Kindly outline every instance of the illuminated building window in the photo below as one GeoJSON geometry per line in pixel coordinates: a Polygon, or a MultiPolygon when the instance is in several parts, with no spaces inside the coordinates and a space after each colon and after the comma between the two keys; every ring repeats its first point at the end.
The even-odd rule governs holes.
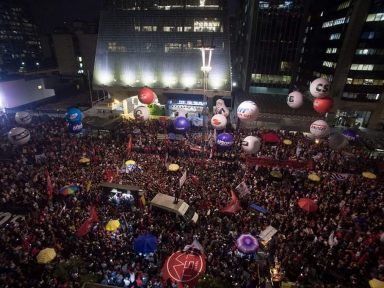
{"type": "Polygon", "coordinates": [[[290,71],[291,69],[292,63],[286,61],[282,61],[280,65],[280,70],[283,71],[290,71]]]}
{"type": "Polygon", "coordinates": [[[157,26],[143,26],[141,31],[144,32],[156,32],[157,30],[157,26]]]}
{"type": "Polygon", "coordinates": [[[357,49],[355,53],[357,55],[375,55],[376,53],[376,49],[357,49]]]}
{"type": "Polygon", "coordinates": [[[338,11],[341,10],[348,8],[350,5],[350,0],[348,1],[346,1],[340,4],[339,5],[337,9],[338,11]]]}
{"type": "Polygon", "coordinates": [[[353,78],[347,78],[346,84],[352,84],[353,78]]]}
{"type": "Polygon", "coordinates": [[[175,27],[173,26],[164,26],[163,29],[164,32],[175,32],[175,27]]]}
{"type": "Polygon", "coordinates": [[[224,31],[220,31],[221,27],[221,25],[220,21],[216,20],[195,20],[194,23],[194,32],[222,32],[224,31]]]}
{"type": "Polygon", "coordinates": [[[337,53],[337,48],[327,48],[326,51],[327,54],[333,54],[337,53]]]}
{"type": "Polygon", "coordinates": [[[127,52],[127,48],[124,46],[120,46],[116,44],[118,43],[114,42],[108,42],[108,51],[113,52],[127,52]]]}
{"type": "Polygon", "coordinates": [[[329,40],[336,40],[340,39],[341,35],[341,33],[334,33],[330,35],[329,40]]]}
{"type": "Polygon", "coordinates": [[[193,31],[193,27],[189,26],[185,26],[184,28],[184,32],[192,32],[193,31]]]}
{"type": "Polygon", "coordinates": [[[335,62],[325,61],[324,61],[322,65],[326,67],[332,68],[336,68],[336,63],[335,62]]]}
{"type": "Polygon", "coordinates": [[[350,22],[349,21],[349,19],[345,17],[341,17],[343,18],[340,18],[333,20],[328,21],[323,23],[322,28],[332,27],[333,26],[340,25],[346,23],[350,22]]]}
{"type": "Polygon", "coordinates": [[[291,80],[291,76],[287,75],[279,75],[261,74],[252,74],[251,77],[252,82],[255,83],[277,84],[290,84],[291,80]]]}
{"type": "Polygon", "coordinates": [[[181,52],[182,50],[183,44],[179,43],[165,43],[164,50],[165,53],[172,52],[181,52]]]}
{"type": "Polygon", "coordinates": [[[374,69],[374,65],[372,64],[352,64],[350,70],[368,71],[372,71],[374,69]]]}
{"type": "Polygon", "coordinates": [[[374,14],[369,14],[367,17],[366,23],[367,22],[383,21],[384,21],[384,13],[376,13],[374,14]]]}
{"type": "Polygon", "coordinates": [[[134,28],[134,29],[136,32],[140,32],[141,31],[141,27],[139,25],[135,25],[134,28]]]}

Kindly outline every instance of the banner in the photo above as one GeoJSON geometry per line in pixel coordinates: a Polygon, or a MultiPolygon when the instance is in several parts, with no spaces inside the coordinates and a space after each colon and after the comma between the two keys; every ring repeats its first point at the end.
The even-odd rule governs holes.
{"type": "Polygon", "coordinates": [[[187,178],[187,171],[185,171],[181,177],[179,181],[180,187],[181,188],[185,182],[187,178]]]}
{"type": "Polygon", "coordinates": [[[235,189],[238,193],[240,197],[244,197],[246,195],[250,194],[250,190],[249,189],[244,181],[242,181],[235,189]]]}
{"type": "Polygon", "coordinates": [[[352,174],[342,173],[331,173],[330,177],[332,180],[343,181],[347,180],[351,175],[352,174]]]}
{"type": "Polygon", "coordinates": [[[225,213],[234,214],[240,211],[241,207],[240,208],[240,203],[235,193],[231,190],[231,200],[229,204],[225,207],[220,210],[221,213],[225,213]]]}
{"type": "Polygon", "coordinates": [[[130,134],[127,146],[127,153],[128,155],[131,154],[132,150],[132,137],[130,134]]]}

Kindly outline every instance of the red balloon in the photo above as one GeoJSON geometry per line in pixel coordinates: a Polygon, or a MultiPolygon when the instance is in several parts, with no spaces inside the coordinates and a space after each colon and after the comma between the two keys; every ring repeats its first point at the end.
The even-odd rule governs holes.
{"type": "Polygon", "coordinates": [[[138,97],[140,102],[148,105],[154,102],[156,95],[153,90],[147,87],[143,87],[145,88],[140,89],[138,97]]]}
{"type": "Polygon", "coordinates": [[[323,98],[316,98],[313,103],[313,106],[314,110],[321,114],[324,114],[330,111],[333,105],[333,99],[329,97],[325,97],[323,98]]]}

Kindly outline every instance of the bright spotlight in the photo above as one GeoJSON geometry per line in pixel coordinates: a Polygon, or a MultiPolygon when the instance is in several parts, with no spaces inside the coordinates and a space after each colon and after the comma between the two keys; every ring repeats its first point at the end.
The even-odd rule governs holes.
{"type": "Polygon", "coordinates": [[[149,85],[156,82],[155,78],[152,72],[145,72],[144,74],[143,72],[142,79],[142,83],[145,85],[149,85]]]}
{"type": "Polygon", "coordinates": [[[96,76],[98,80],[99,83],[103,85],[107,85],[111,83],[113,79],[113,74],[108,71],[99,71],[96,76]]]}
{"type": "Polygon", "coordinates": [[[210,79],[209,79],[210,84],[213,89],[217,89],[221,87],[222,87],[223,83],[223,79],[220,75],[214,74],[209,76],[210,79]]]}
{"type": "Polygon", "coordinates": [[[183,85],[188,88],[192,87],[196,82],[195,78],[192,75],[188,74],[183,76],[182,81],[183,85]]]}
{"type": "Polygon", "coordinates": [[[121,79],[124,84],[127,85],[131,86],[131,85],[135,83],[135,76],[133,72],[131,71],[124,71],[121,76],[121,79]]]}
{"type": "Polygon", "coordinates": [[[163,77],[162,81],[165,87],[170,87],[176,84],[176,76],[175,78],[172,74],[168,73],[166,74],[164,74],[163,77]]]}

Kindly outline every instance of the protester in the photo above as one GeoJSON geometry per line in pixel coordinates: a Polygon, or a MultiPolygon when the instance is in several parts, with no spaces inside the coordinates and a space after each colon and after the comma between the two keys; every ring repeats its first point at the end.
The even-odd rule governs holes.
{"type": "MultiPolygon", "coordinates": [[[[86,281],[122,287],[177,287],[169,282],[163,282],[160,271],[165,260],[169,255],[197,239],[204,248],[207,259],[207,276],[223,280],[230,287],[256,287],[270,277],[268,267],[276,260],[281,263],[286,279],[295,282],[302,287],[366,287],[370,278],[384,279],[384,210],[383,183],[381,179],[373,180],[361,178],[361,172],[375,169],[374,161],[358,143],[352,145],[345,151],[332,151],[325,141],[316,145],[299,133],[273,131],[282,139],[292,139],[293,145],[264,143],[255,157],[267,159],[275,166],[253,164],[241,149],[241,141],[247,135],[261,136],[266,131],[239,129],[233,132],[236,140],[231,150],[221,150],[212,145],[213,132],[205,133],[193,128],[184,141],[159,139],[158,135],[170,132],[171,125],[155,121],[126,121],[113,132],[103,135],[91,132],[79,136],[69,135],[62,119],[34,118],[30,125],[31,141],[22,147],[13,146],[4,138],[1,144],[0,180],[2,184],[0,210],[26,216],[24,220],[10,221],[1,226],[0,287],[79,287],[86,281]],[[146,206],[134,205],[129,209],[111,204],[105,198],[99,184],[107,179],[114,183],[136,185],[145,191],[146,206]],[[172,214],[152,209],[147,203],[159,192],[177,196],[192,206],[199,215],[198,224],[188,223],[172,214]],[[266,256],[253,254],[247,257],[238,253],[235,244],[237,237],[246,232],[256,236],[270,224],[279,231],[265,248],[266,256]],[[158,238],[158,247],[153,255],[136,255],[133,248],[133,239],[149,231],[158,238]],[[241,210],[230,215],[219,212],[231,202],[231,193],[243,181],[250,192],[243,195],[237,192],[241,210]],[[36,255],[46,247],[55,248],[57,257],[47,265],[37,264],[36,255]],[[165,167],[171,163],[176,163],[189,173],[186,183],[179,189],[180,172],[170,174],[165,167]],[[298,198],[313,198],[318,206],[317,212],[307,213],[297,205],[298,198]],[[57,193],[64,185],[76,185],[81,188],[74,195],[64,196],[57,193]],[[110,219],[119,219],[121,226],[117,232],[107,232],[104,227],[110,219]],[[135,160],[139,168],[124,174],[122,169],[127,159],[135,160]],[[307,163],[302,167],[279,167],[274,164],[289,161],[307,163]],[[266,215],[249,208],[253,202],[269,211],[266,215]],[[309,172],[314,172],[321,177],[320,183],[307,180],[309,172]],[[81,165],[78,160],[84,156],[90,158],[90,165],[81,165]],[[282,179],[271,177],[270,170],[280,170],[282,179]],[[81,226],[85,233],[78,233],[81,226]]],[[[1,120],[11,127],[13,123],[9,118],[1,120]]]]}

